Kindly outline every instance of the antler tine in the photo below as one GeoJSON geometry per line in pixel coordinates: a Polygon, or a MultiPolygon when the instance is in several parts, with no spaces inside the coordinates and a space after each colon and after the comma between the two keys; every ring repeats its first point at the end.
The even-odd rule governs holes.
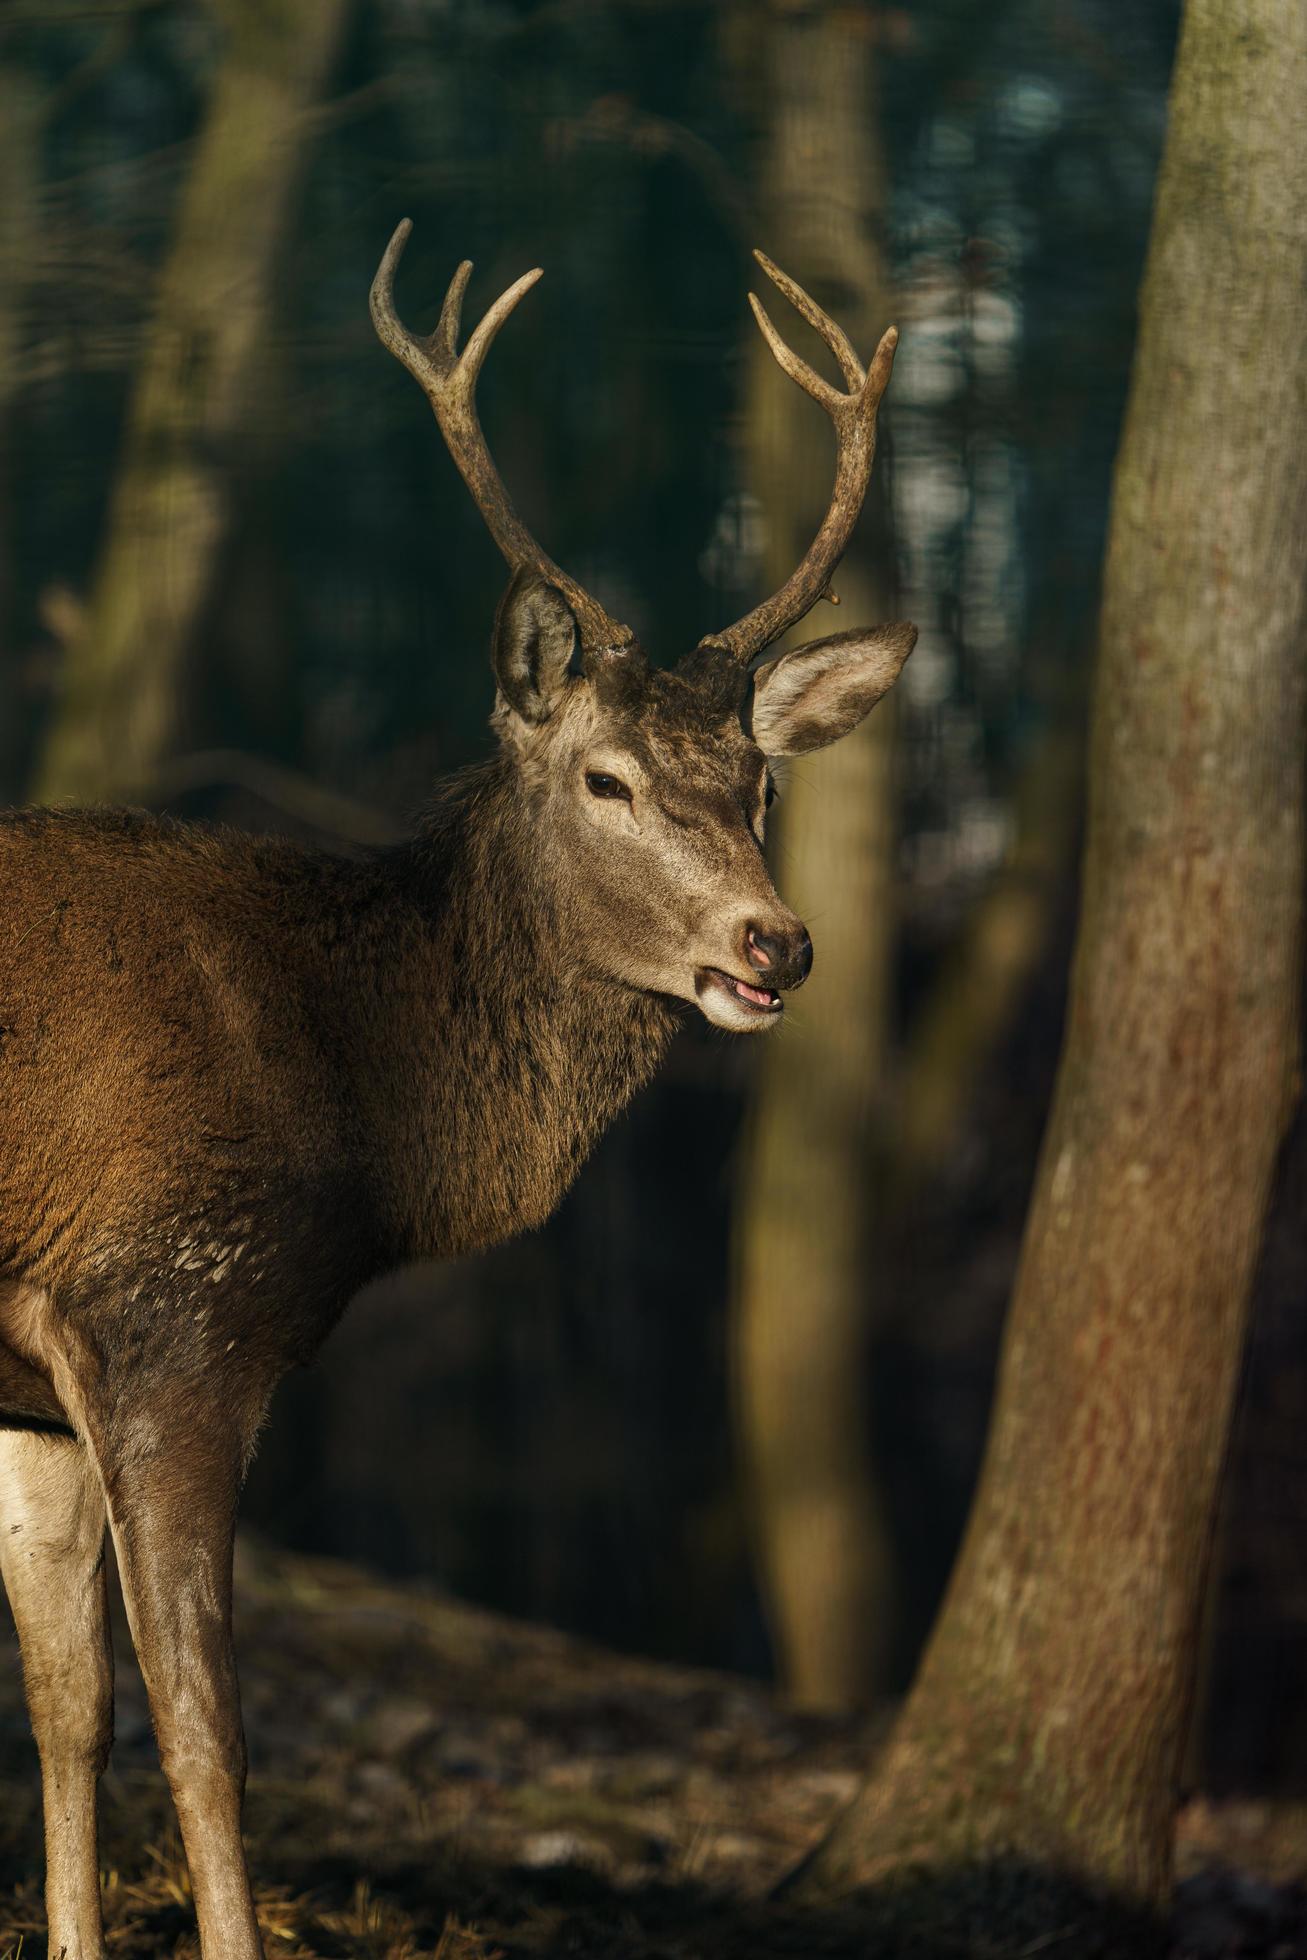
{"type": "MultiPolygon", "coordinates": [[[[486,355],[495,337],[520,300],[543,276],[543,268],[535,268],[524,274],[502,294],[481,319],[458,359],[458,367],[465,380],[469,400],[486,355]]],[[[465,262],[470,273],[471,262],[465,262]]]]}
{"type": "Polygon", "coordinates": [[[839,363],[848,391],[843,393],[815,372],[782,338],[758,298],[750,293],[750,304],[770,351],[783,372],[823,408],[832,421],[838,438],[835,482],[828,511],[804,559],[779,590],[733,626],[705,637],[702,646],[720,649],[744,665],[800,619],[827,593],[831,576],[844,551],[865,498],[874,458],[877,410],[891,374],[898,334],[893,326],[883,335],[868,374],[844,333],[794,280],[759,251],[753,256],[780,291],[823,338],[839,363]]]}
{"type": "Polygon", "coordinates": [[[750,292],[748,299],[756,320],[777,363],[786,374],[835,419],[848,399],[817,373],[784,341],[758,298],[750,292]]]}
{"type": "Polygon", "coordinates": [[[380,339],[418,381],[430,401],[447,446],[497,546],[513,570],[528,568],[563,592],[575,616],[582,645],[588,649],[623,648],[633,641],[630,629],[612,620],[599,603],[554,563],[526,529],[517,514],[487,447],[474,402],[477,378],[495,336],[524,295],[543,275],[538,267],[523,275],[488,308],[460,355],[458,345],[463,300],[472,269],[471,261],[461,261],[449,285],[435,331],[428,337],[417,336],[404,327],[394,310],[393,289],[396,270],[412,228],[410,219],[400,222],[383,255],[370,291],[371,316],[380,339]]]}
{"type": "Polygon", "coordinates": [[[385,346],[408,366],[409,351],[418,344],[397,319],[393,302],[393,289],[395,272],[412,230],[412,221],[406,218],[399,223],[385,249],[370,289],[369,304],[375,330],[385,346]]]}
{"type": "Polygon", "coordinates": [[[473,262],[465,259],[458,266],[448,287],[437,326],[432,337],[439,345],[442,353],[451,365],[456,361],[463,301],[473,268],[473,262]]]}
{"type": "MultiPolygon", "coordinates": [[[[851,390],[858,390],[866,377],[861,362],[844,332],[806,292],[802,287],[759,250],[755,249],[753,256],[773,283],[803,317],[823,338],[835,356],[845,380],[851,390]]],[[[756,313],[761,311],[759,303],[750,295],[756,313]]]]}

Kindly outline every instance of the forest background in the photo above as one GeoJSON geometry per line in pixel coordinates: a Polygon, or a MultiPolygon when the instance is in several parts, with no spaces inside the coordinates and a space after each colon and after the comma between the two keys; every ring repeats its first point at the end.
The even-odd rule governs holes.
{"type": "MultiPolygon", "coordinates": [[[[814,978],[777,1044],[727,1042],[696,1023],[543,1233],[479,1259],[399,1275],[357,1305],[318,1363],[282,1389],[246,1496],[246,1519],[285,1546],[340,1555],[646,1654],[770,1675],[810,1707],[866,1706],[905,1688],[942,1595],[975,1488],[999,1347],[1059,1053],[1077,905],[1090,685],[1103,548],[1180,9],[1174,2],[885,6],[588,0],[280,0],[276,7],[180,0],[9,0],[0,43],[0,800],[120,798],[353,850],[398,833],[437,775],[485,752],[488,630],[503,571],[417,393],[372,336],[366,287],[396,220],[414,218],[399,305],[426,326],[458,258],[474,259],[473,309],[534,263],[548,274],[496,346],[481,405],[493,451],[534,532],[666,661],[739,611],[797,557],[827,494],[830,440],[815,409],[769,373],[745,304],[755,243],[803,281],[867,354],[891,318],[902,332],[870,511],[838,583],[844,623],[897,613],[922,631],[895,698],[858,738],[781,776],[775,866],[817,945],[814,978]]],[[[1287,1141],[1261,1264],[1207,1614],[1199,1755],[1207,1786],[1295,1793],[1307,1755],[1307,1359],[1300,1310],[1307,1264],[1307,1135],[1300,1115],[1287,1141]]]]}

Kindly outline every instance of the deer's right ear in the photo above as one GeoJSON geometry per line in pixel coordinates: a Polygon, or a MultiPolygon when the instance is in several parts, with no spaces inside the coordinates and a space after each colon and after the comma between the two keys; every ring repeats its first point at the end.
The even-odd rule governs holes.
{"type": "Polygon", "coordinates": [[[569,682],[577,645],[577,623],[563,595],[533,572],[522,570],[511,581],[497,609],[492,646],[492,665],[501,694],[511,710],[524,722],[534,726],[547,720],[558,705],[569,682]]]}

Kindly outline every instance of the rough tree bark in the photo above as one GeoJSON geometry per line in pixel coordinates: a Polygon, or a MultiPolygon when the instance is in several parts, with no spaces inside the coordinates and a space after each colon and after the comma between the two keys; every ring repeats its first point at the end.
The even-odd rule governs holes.
{"type": "Polygon", "coordinates": [[[1293,1093],[1301,899],[1304,588],[1301,547],[1307,508],[1307,127],[1307,18],[1298,0],[1190,0],[1183,27],[1142,301],[1140,336],[1114,492],[1096,687],[1082,915],[1065,1047],[1011,1311],[986,1462],[963,1549],[919,1675],[877,1773],[794,1883],[809,1900],[867,1883],[908,1861],[936,1866],[1005,1854],[1150,1902],[1166,1892],[1178,1771],[1191,1703],[1198,1622],[1254,1265],[1277,1151],[1293,1093]]]}
{"type": "MultiPolygon", "coordinates": [[[[763,1055],[740,1174],[733,1335],[738,1438],[756,1558],[782,1682],[805,1705],[839,1707],[867,1700],[880,1684],[891,1619],[892,1559],[869,1462],[863,1387],[872,1193],[872,1100],[883,1075],[892,946],[889,753],[893,711],[887,703],[853,737],[787,772],[774,818],[787,897],[811,923],[817,950],[814,978],[763,1055]]],[[[876,147],[871,28],[875,18],[857,10],[770,0],[760,24],[750,12],[750,39],[761,33],[767,113],[759,243],[834,314],[866,357],[890,320],[876,229],[883,203],[883,166],[876,147]]],[[[830,435],[809,401],[782,376],[759,339],[751,354],[748,413],[752,477],[768,526],[766,583],[779,584],[804,552],[830,498],[830,435]]],[[[841,612],[805,622],[796,639],[886,616],[885,598],[867,562],[866,525],[835,579],[841,612]]],[[[782,330],[798,339],[806,330],[791,315],[782,330]]]]}
{"type": "Polygon", "coordinates": [[[215,0],[226,43],[182,202],[128,416],[125,444],[83,631],[70,650],[62,703],[50,731],[34,790],[40,800],[87,799],[143,789],[176,742],[185,706],[188,661],[210,592],[230,514],[234,451],[256,378],[277,256],[305,154],[306,112],[322,89],[349,0],[215,0]]]}

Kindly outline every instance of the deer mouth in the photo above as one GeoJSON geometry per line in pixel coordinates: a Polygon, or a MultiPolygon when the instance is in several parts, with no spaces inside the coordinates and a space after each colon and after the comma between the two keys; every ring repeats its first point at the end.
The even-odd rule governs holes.
{"type": "Polygon", "coordinates": [[[711,1007],[725,1006],[732,1022],[739,1026],[742,1019],[763,1021],[783,1014],[783,1002],[778,990],[756,985],[714,967],[705,967],[698,970],[695,977],[695,991],[700,1005],[712,1020],[720,1016],[711,1012],[711,1007]]]}

